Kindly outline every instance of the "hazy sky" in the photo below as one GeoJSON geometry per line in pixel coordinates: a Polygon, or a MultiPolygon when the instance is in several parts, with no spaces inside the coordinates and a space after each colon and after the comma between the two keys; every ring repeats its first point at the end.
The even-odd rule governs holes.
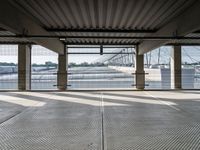
{"type": "MultiPolygon", "coordinates": [[[[40,46],[33,46],[32,49],[32,63],[44,64],[46,61],[50,61],[56,63],[58,62],[58,57],[57,53],[54,52],[40,46]]],[[[17,63],[18,58],[17,57],[17,46],[15,45],[6,45],[2,46],[1,44],[0,49],[0,62],[9,62],[17,63]]],[[[93,62],[97,59],[103,56],[99,54],[91,54],[93,55],[79,54],[77,55],[69,54],[68,57],[69,64],[71,62],[80,63],[85,62],[89,62],[89,63],[93,62]]],[[[83,49],[87,52],[99,52],[99,49],[93,49],[95,48],[87,50],[88,49],[83,49]]],[[[82,51],[82,49],[71,49],[71,52],[78,52],[82,51]]]]}
{"type": "MultiPolygon", "coordinates": [[[[51,61],[55,63],[57,63],[58,59],[58,55],[54,52],[48,50],[40,46],[33,46],[32,49],[32,63],[44,64],[47,61],[51,61]]],[[[17,63],[18,58],[17,57],[17,45],[0,45],[0,62],[7,62],[12,63],[10,62],[17,63]]],[[[199,46],[195,46],[189,47],[184,46],[182,49],[182,62],[195,62],[200,61],[200,48],[199,46]]],[[[96,54],[90,54],[88,55],[84,54],[76,55],[70,54],[68,57],[69,63],[72,62],[78,63],[85,62],[89,62],[89,63],[93,62],[99,58],[103,56],[102,55],[96,54]]],[[[169,62],[170,54],[171,47],[167,46],[169,47],[162,47],[160,53],[160,63],[165,63],[169,62]]],[[[158,59],[158,49],[151,52],[151,62],[152,64],[157,63],[158,59]]],[[[99,49],[88,49],[90,50],[84,49],[88,52],[99,52],[99,49]]],[[[74,52],[82,51],[83,49],[73,49],[73,53],[74,52]]],[[[146,62],[146,57],[144,59],[146,62]]],[[[150,53],[147,54],[150,55],[150,53]]]]}

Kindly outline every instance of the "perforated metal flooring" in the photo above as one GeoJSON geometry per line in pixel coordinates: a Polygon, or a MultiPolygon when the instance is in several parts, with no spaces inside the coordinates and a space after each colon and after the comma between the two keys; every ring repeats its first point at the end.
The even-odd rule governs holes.
{"type": "Polygon", "coordinates": [[[200,149],[200,119],[199,115],[200,109],[200,92],[196,91],[162,92],[137,92],[132,92],[45,92],[16,92],[0,93],[0,118],[1,122],[0,127],[0,150],[161,150],[166,149],[183,150],[200,149]]]}

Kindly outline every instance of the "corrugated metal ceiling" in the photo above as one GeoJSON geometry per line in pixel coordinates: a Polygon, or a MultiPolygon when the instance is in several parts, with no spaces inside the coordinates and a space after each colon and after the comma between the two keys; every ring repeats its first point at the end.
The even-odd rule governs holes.
{"type": "Polygon", "coordinates": [[[24,10],[27,14],[32,16],[41,23],[43,27],[48,28],[96,28],[129,29],[159,29],[163,25],[174,17],[181,13],[184,9],[190,6],[195,0],[10,0],[14,5],[24,10]]]}
{"type": "MultiPolygon", "coordinates": [[[[187,8],[191,6],[196,0],[9,0],[10,3],[25,13],[30,16],[43,27],[46,29],[104,29],[131,30],[129,29],[138,30],[158,30],[173,18],[177,16],[183,12],[187,8]]],[[[88,44],[99,44],[103,43],[112,44],[132,44],[140,42],[140,40],[128,39],[100,39],[96,38],[94,39],[90,38],[90,39],[67,38],[65,42],[68,43],[79,44],[83,43],[88,44]]],[[[150,34],[148,33],[99,33],[91,32],[93,33],[71,32],[52,32],[53,35],[70,36],[114,36],[118,37],[139,36],[145,36],[150,34]]]]}

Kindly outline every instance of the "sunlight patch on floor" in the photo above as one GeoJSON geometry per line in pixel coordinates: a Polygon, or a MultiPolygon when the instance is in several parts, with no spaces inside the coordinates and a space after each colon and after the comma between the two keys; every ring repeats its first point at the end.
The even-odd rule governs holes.
{"type": "Polygon", "coordinates": [[[27,107],[33,106],[36,107],[41,107],[45,105],[47,103],[35,100],[32,100],[28,99],[15,96],[1,95],[0,97],[0,101],[11,103],[27,107]]]}

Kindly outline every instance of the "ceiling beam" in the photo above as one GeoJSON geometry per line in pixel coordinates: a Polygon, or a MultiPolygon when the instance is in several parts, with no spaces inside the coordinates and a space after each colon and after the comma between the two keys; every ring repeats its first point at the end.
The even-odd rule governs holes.
{"type": "Polygon", "coordinates": [[[108,45],[111,46],[109,45],[115,46],[113,45],[119,46],[117,45],[123,46],[121,45],[128,46],[128,45],[133,46],[138,45],[138,43],[132,42],[124,43],[120,42],[116,43],[110,42],[101,42],[97,43],[93,42],[65,42],[65,44],[70,46],[71,45],[84,45],[82,46],[87,45],[108,45]]]}
{"type": "MultiPolygon", "coordinates": [[[[80,48],[85,49],[98,48],[99,49],[101,45],[91,46],[83,46],[85,45],[80,46],[82,45],[78,46],[80,45],[76,46],[77,45],[73,46],[68,45],[68,46],[65,47],[68,48],[75,49],[80,48]]],[[[135,46],[134,45],[130,45],[118,46],[114,45],[110,46],[103,45],[102,44],[103,48],[107,49],[108,48],[134,48],[135,46]]]]}
{"type": "MultiPolygon", "coordinates": [[[[34,20],[16,8],[11,4],[10,4],[8,0],[1,0],[0,3],[0,27],[16,34],[25,35],[36,35],[40,34],[45,35],[50,35],[46,30],[33,21],[34,20]]],[[[60,41],[57,39],[33,39],[32,41],[38,44],[56,52],[60,53],[64,53],[64,44],[60,41]]]]}
{"type": "MultiPolygon", "coordinates": [[[[152,36],[185,36],[190,33],[194,32],[200,29],[200,18],[199,20],[200,12],[199,10],[200,6],[200,1],[197,0],[195,3],[181,14],[173,19],[167,24],[155,33],[152,34],[152,36]]],[[[157,48],[170,42],[170,41],[166,39],[167,40],[157,41],[143,41],[139,46],[139,54],[143,54],[157,48]]]]}
{"type": "Polygon", "coordinates": [[[29,44],[34,45],[36,43],[28,42],[23,42],[9,41],[0,41],[0,44],[7,45],[12,45],[25,44],[29,44]]]}
{"type": "Polygon", "coordinates": [[[157,30],[153,30],[147,29],[148,30],[142,29],[62,29],[48,28],[50,29],[45,29],[49,32],[66,32],[64,33],[68,32],[71,33],[69,32],[82,33],[155,33],[156,31],[157,30]]]}
{"type": "Polygon", "coordinates": [[[184,43],[180,42],[182,43],[167,43],[166,46],[200,46],[200,43],[184,43]]]}
{"type": "Polygon", "coordinates": [[[185,37],[169,36],[143,36],[145,37],[139,36],[67,36],[51,35],[0,35],[0,38],[16,38],[21,39],[21,38],[34,40],[35,39],[67,39],[123,39],[121,40],[125,39],[142,40],[160,40],[158,41],[162,40],[166,41],[167,40],[200,40],[200,37],[185,37]]]}

